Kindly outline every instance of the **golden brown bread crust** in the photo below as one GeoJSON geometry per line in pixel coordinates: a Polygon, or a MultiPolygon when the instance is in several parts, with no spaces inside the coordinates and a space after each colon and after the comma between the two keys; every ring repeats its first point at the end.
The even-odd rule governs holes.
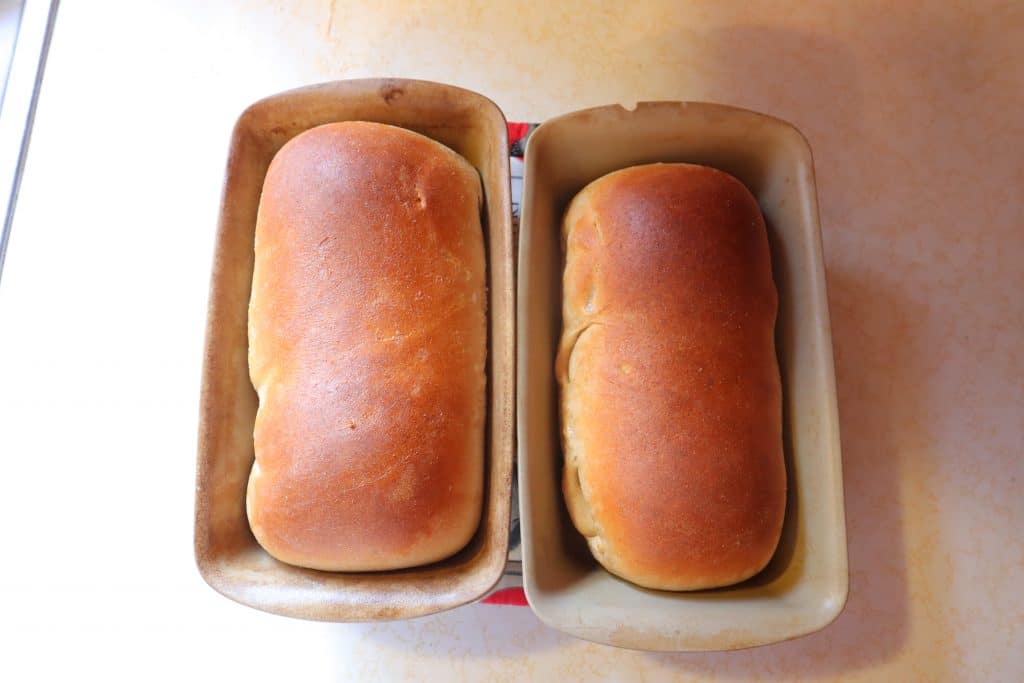
{"type": "Polygon", "coordinates": [[[784,515],[786,488],[781,432],[781,388],[773,337],[777,306],[765,225],[756,200],[738,180],[718,170],[687,164],[653,164],[616,171],[590,184],[573,199],[562,226],[565,251],[563,330],[556,369],[560,387],[565,466],[563,488],[573,522],[586,537],[594,556],[611,572],[645,587],[669,590],[694,590],[734,584],[760,572],[776,550],[784,515]]]}
{"type": "Polygon", "coordinates": [[[367,122],[343,122],[316,127],[289,141],[274,158],[265,180],[256,227],[255,266],[249,312],[249,367],[260,401],[254,433],[256,459],[247,491],[247,513],[256,539],[274,557],[291,564],[323,570],[356,571],[395,569],[433,562],[454,554],[468,542],[479,523],[482,506],[486,351],[485,265],[480,213],[482,194],[478,174],[461,156],[431,139],[400,128],[367,122]]]}

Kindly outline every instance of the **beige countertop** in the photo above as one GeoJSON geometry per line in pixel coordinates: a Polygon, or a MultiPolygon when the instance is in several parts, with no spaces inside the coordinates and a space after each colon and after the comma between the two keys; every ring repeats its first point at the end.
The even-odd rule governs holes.
{"type": "Polygon", "coordinates": [[[1024,544],[1021,539],[1024,425],[1024,3],[906,2],[637,3],[627,13],[584,2],[457,3],[175,2],[62,3],[0,290],[0,517],[4,539],[0,680],[61,679],[95,669],[112,679],[310,680],[391,678],[508,680],[1021,680],[1024,676],[1024,544]],[[792,121],[807,135],[815,153],[839,391],[851,575],[846,611],[827,630],[795,641],[736,653],[668,655],[624,651],[571,639],[541,625],[528,609],[474,606],[406,623],[328,626],[273,617],[231,603],[204,586],[192,562],[191,527],[199,371],[213,233],[230,127],[243,106],[267,94],[310,82],[370,75],[428,78],[476,89],[494,99],[511,120],[538,120],[589,105],[656,99],[711,100],[755,109],[792,121]]]}

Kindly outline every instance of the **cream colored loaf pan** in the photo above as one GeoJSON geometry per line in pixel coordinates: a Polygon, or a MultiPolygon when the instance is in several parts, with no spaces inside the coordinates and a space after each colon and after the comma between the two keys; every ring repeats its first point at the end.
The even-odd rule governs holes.
{"type": "Polygon", "coordinates": [[[531,606],[544,623],[575,636],[622,647],[671,651],[727,650],[767,644],[804,635],[825,627],[841,612],[847,598],[848,576],[839,433],[829,318],[811,150],[795,127],[772,117],[716,104],[653,102],[628,110],[616,105],[574,112],[545,122],[531,135],[526,152],[518,273],[518,463],[525,591],[531,606]],[[656,161],[700,163],[738,176],[757,197],[768,224],[774,275],[781,303],[775,335],[783,384],[784,442],[788,481],[787,511],[780,546],[765,572],[735,587],[679,594],[643,589],[611,575],[595,562],[568,517],[560,488],[561,459],[554,362],[561,325],[561,270],[560,223],[568,202],[588,183],[616,169],[656,161]]]}
{"type": "Polygon", "coordinates": [[[195,555],[202,576],[213,588],[235,601],[273,613],[316,620],[355,621],[408,618],[446,610],[482,597],[501,578],[507,555],[513,461],[514,359],[514,272],[507,128],[502,113],[491,101],[475,93],[447,85],[411,80],[356,80],[331,83],[286,92],[258,102],[245,111],[236,124],[231,141],[212,276],[202,386],[195,522],[195,555]],[[486,198],[482,218],[488,262],[488,403],[484,508],[480,526],[468,546],[449,560],[413,569],[374,573],[331,573],[293,567],[274,560],[255,541],[245,515],[245,487],[253,459],[253,424],[258,401],[248,376],[246,323],[254,257],[253,246],[257,207],[265,174],[273,155],[292,137],[319,124],[347,120],[365,120],[397,125],[431,137],[463,155],[480,173],[486,198]]]}

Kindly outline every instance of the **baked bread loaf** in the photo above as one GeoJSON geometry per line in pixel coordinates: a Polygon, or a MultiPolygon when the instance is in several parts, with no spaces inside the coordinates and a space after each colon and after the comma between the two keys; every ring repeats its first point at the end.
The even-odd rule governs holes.
{"type": "Polygon", "coordinates": [[[378,123],[346,122],[319,126],[294,137],[275,156],[266,175],[256,224],[255,263],[249,311],[249,370],[260,401],[254,429],[255,459],[247,489],[247,514],[255,538],[273,557],[290,564],[327,571],[365,571],[397,569],[439,561],[464,547],[479,525],[483,491],[486,338],[485,259],[480,213],[483,191],[476,170],[453,150],[417,133],[378,123]]]}
{"type": "Polygon", "coordinates": [[[784,516],[786,485],[781,430],[781,385],[774,344],[777,304],[765,224],[756,200],[740,182],[724,172],[692,164],[653,164],[619,170],[590,183],[571,202],[563,224],[564,253],[563,332],[556,362],[565,460],[563,487],[570,516],[598,561],[612,573],[644,587],[668,590],[697,590],[729,585],[753,576],[766,566],[776,549],[784,516]]]}

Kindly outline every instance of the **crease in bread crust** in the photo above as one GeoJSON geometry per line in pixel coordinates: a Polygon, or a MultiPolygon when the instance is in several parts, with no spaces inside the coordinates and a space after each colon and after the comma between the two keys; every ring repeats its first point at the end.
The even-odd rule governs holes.
{"type": "MultiPolygon", "coordinates": [[[[562,487],[570,514],[576,527],[588,540],[603,535],[600,526],[592,513],[592,509],[588,499],[585,475],[581,472],[580,459],[571,428],[561,430],[564,459],[564,466],[562,487]]],[[[571,338],[571,342],[561,348],[557,359],[558,375],[564,396],[560,407],[562,423],[566,425],[571,424],[568,413],[570,402],[567,395],[570,389],[571,378],[572,358],[578,342],[586,332],[594,328],[598,323],[590,323],[581,329],[571,338]]]]}
{"type": "MultiPolygon", "coordinates": [[[[573,435],[569,413],[571,404],[573,357],[580,341],[587,332],[604,323],[596,319],[598,314],[593,305],[596,295],[596,287],[592,281],[585,308],[587,315],[581,320],[577,320],[575,326],[564,330],[561,337],[556,358],[555,369],[562,396],[559,405],[561,423],[565,427],[559,431],[562,444],[563,462],[562,491],[571,518],[576,528],[586,539],[591,549],[598,557],[602,556],[605,544],[603,530],[595,515],[588,493],[589,488],[579,445],[573,435]]],[[[575,201],[567,213],[562,232],[562,254],[568,255],[567,244],[575,225],[586,218],[575,219],[575,201]]],[[[569,321],[571,313],[567,302],[563,308],[563,321],[569,321]]],[[[603,238],[595,220],[593,224],[596,232],[603,238]]]]}

